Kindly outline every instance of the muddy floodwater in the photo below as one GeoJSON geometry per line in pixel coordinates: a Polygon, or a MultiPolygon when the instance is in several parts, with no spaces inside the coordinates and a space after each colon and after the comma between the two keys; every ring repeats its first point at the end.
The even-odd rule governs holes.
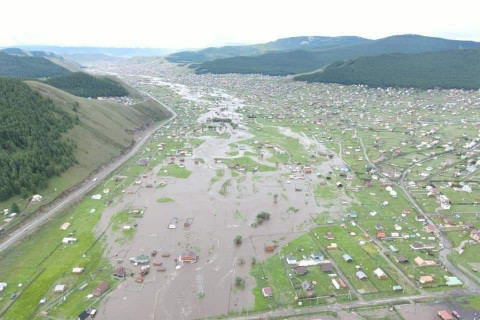
{"type": "MultiPolygon", "coordinates": [[[[109,257],[113,265],[126,267],[129,272],[135,273],[134,277],[128,276],[103,302],[99,314],[106,319],[194,319],[252,309],[254,302],[252,291],[256,281],[249,275],[251,259],[263,260],[273,253],[265,253],[264,247],[266,243],[274,242],[280,246],[307,231],[313,224],[312,218],[322,211],[322,206],[317,205],[309,186],[318,183],[316,175],[311,174],[302,179],[288,179],[291,169],[281,163],[276,171],[262,172],[242,172],[234,176],[225,164],[216,162],[214,158],[228,158],[229,145],[252,137],[247,131],[228,127],[230,138],[202,137],[204,141],[190,156],[185,158],[185,168],[193,172],[188,178],[158,177],[157,173],[166,162],[156,167],[144,177],[139,185],[129,187],[120,202],[107,208],[98,227],[98,233],[107,230],[106,236],[109,247],[109,257]],[[146,207],[143,217],[134,221],[138,224],[135,236],[127,241],[115,241],[117,235],[108,227],[113,215],[123,210],[146,207]],[[162,262],[165,271],[157,271],[150,261],[151,270],[143,283],[137,283],[136,279],[141,267],[129,262],[130,258],[144,254],[149,256],[154,249],[159,254],[151,260],[162,262]],[[185,250],[193,250],[199,254],[198,263],[176,263],[175,259],[185,250]],[[251,226],[260,211],[271,213],[271,220],[255,228],[251,226]],[[234,281],[237,276],[246,279],[245,289],[236,289],[234,281]],[[164,181],[167,186],[160,188],[146,188],[147,183],[164,181]],[[224,169],[224,176],[212,184],[217,169],[224,169]],[[234,246],[233,240],[236,235],[244,237],[241,246],[234,246]],[[157,198],[170,197],[174,202],[158,203],[157,198]],[[195,164],[194,158],[203,158],[204,163],[195,164]],[[274,194],[283,195],[274,201],[274,194]],[[167,228],[174,221],[175,229],[167,228]],[[239,259],[245,259],[245,264],[239,263],[239,259]],[[187,220],[191,224],[185,228],[187,220]],[[162,257],[167,253],[171,256],[162,257]]],[[[204,121],[215,114],[222,114],[240,122],[243,116],[235,111],[241,104],[241,100],[219,91],[220,102],[209,106],[209,111],[199,117],[198,121],[204,121]]],[[[167,84],[184,98],[200,103],[209,104],[197,96],[191,96],[187,87],[181,85],[167,84]]],[[[327,173],[334,166],[342,165],[342,161],[336,156],[319,165],[315,172],[327,173]]],[[[275,164],[256,157],[251,157],[258,162],[275,168],[275,164]]],[[[319,144],[302,136],[301,143],[310,146],[319,144]]],[[[249,146],[239,153],[252,151],[249,146]]],[[[168,85],[159,80],[159,85],[168,85]]],[[[285,132],[293,136],[293,132],[285,132]]]]}

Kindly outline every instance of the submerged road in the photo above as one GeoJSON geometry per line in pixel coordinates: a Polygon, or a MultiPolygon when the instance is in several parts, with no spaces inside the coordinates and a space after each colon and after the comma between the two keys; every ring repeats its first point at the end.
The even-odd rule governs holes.
{"type": "Polygon", "coordinates": [[[9,234],[7,239],[0,244],[0,253],[16,242],[32,232],[38,227],[55,214],[73,202],[77,200],[93,189],[102,182],[105,178],[135,155],[151,136],[154,133],[159,129],[169,124],[176,119],[177,115],[172,109],[148,93],[141,92],[152,100],[158,103],[168,110],[172,115],[168,120],[158,125],[147,130],[144,137],[136,143],[130,151],[113,162],[105,166],[100,168],[95,180],[84,180],[81,186],[76,190],[67,196],[60,203],[54,204],[52,208],[20,229],[15,231],[11,234],[9,234]]]}

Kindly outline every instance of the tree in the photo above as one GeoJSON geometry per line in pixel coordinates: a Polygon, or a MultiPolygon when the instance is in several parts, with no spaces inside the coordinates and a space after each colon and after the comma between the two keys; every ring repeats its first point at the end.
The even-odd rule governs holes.
{"type": "Polygon", "coordinates": [[[242,278],[238,276],[235,279],[235,286],[238,288],[243,288],[245,285],[245,280],[242,278]]]}
{"type": "Polygon", "coordinates": [[[239,245],[242,243],[242,237],[241,235],[237,235],[234,239],[234,244],[238,246],[239,245]]]}
{"type": "Polygon", "coordinates": [[[11,213],[19,213],[20,211],[20,209],[17,203],[15,202],[13,202],[11,206],[11,210],[10,208],[11,213]]]}
{"type": "Polygon", "coordinates": [[[278,194],[274,194],[273,196],[274,198],[274,202],[275,204],[278,203],[278,199],[279,195],[278,194]]]}

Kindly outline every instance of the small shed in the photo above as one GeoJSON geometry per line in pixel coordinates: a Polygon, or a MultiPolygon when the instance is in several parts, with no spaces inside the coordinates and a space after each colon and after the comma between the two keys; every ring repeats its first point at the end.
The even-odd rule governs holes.
{"type": "Polygon", "coordinates": [[[295,268],[295,271],[297,275],[303,275],[307,274],[308,270],[306,267],[300,266],[295,268]]]}
{"type": "Polygon", "coordinates": [[[271,287],[265,287],[263,288],[262,289],[262,295],[267,298],[273,297],[273,293],[271,287]]]}
{"type": "Polygon", "coordinates": [[[356,277],[361,280],[365,280],[369,278],[368,277],[364,272],[360,270],[361,271],[357,271],[355,274],[356,277]]]}

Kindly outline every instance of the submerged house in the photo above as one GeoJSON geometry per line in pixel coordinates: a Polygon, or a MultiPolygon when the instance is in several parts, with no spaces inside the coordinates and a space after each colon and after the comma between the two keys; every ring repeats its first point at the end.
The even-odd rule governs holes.
{"type": "Polygon", "coordinates": [[[183,253],[182,253],[179,258],[179,261],[184,262],[195,263],[198,261],[199,255],[192,251],[188,251],[183,253]]]}

